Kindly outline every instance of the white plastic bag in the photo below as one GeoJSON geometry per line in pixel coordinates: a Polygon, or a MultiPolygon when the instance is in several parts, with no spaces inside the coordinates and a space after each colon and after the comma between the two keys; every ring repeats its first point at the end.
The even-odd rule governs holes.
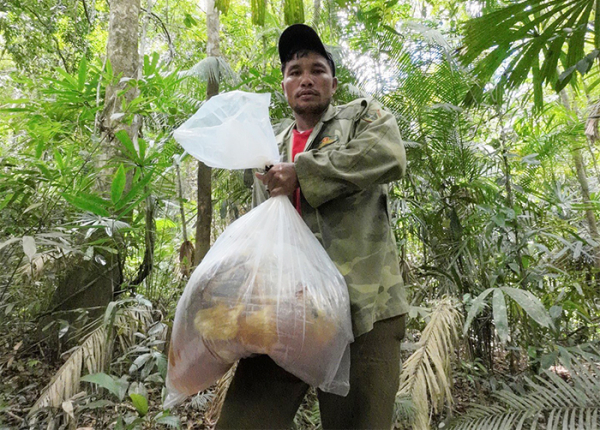
{"type": "Polygon", "coordinates": [[[239,91],[232,91],[215,96],[202,105],[197,112],[174,132],[174,138],[190,155],[212,167],[231,169],[240,169],[261,168],[278,163],[280,158],[274,134],[269,119],[268,109],[270,102],[270,93],[250,93],[239,91]]]}
{"type": "Polygon", "coordinates": [[[170,346],[167,381],[168,394],[163,406],[168,408],[213,384],[239,359],[254,354],[268,354],[279,366],[313,386],[345,396],[349,388],[349,344],[353,341],[348,290],[343,278],[323,248],[286,197],[280,196],[268,200],[234,222],[223,232],[192,275],[177,306],[170,346]]]}

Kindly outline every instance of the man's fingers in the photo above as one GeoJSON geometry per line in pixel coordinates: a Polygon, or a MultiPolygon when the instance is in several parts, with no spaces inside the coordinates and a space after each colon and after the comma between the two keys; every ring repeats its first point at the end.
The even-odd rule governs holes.
{"type": "Polygon", "coordinates": [[[270,197],[275,197],[279,195],[285,195],[285,192],[284,192],[282,187],[278,187],[272,190],[269,190],[269,193],[270,197]]]}

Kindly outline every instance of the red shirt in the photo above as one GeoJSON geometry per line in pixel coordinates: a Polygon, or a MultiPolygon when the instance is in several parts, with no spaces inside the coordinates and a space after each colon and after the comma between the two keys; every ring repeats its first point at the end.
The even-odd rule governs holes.
{"type": "MultiPolygon", "coordinates": [[[[296,155],[304,151],[306,144],[311,133],[312,129],[301,132],[297,131],[294,127],[293,131],[292,146],[292,150],[291,154],[292,160],[290,161],[294,162],[296,155]]],[[[298,188],[294,191],[293,200],[294,204],[298,212],[301,214],[301,199],[300,188],[298,188]]]]}

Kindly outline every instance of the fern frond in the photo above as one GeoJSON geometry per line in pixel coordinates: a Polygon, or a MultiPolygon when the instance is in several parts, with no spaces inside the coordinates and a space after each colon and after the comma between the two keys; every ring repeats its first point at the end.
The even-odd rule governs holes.
{"type": "Polygon", "coordinates": [[[525,379],[529,392],[523,396],[508,390],[503,390],[493,395],[497,402],[491,406],[475,405],[463,416],[456,420],[450,428],[456,430],[476,429],[481,430],[515,430],[525,428],[535,428],[542,424],[546,425],[545,429],[600,429],[600,372],[596,364],[590,362],[584,363],[574,360],[571,369],[572,385],[551,371],[546,371],[543,375],[525,379]]]}
{"type": "Polygon", "coordinates": [[[458,338],[458,328],[461,324],[461,317],[457,306],[451,298],[444,298],[432,310],[431,319],[423,331],[421,339],[416,350],[405,362],[402,370],[399,397],[408,397],[412,399],[415,411],[413,425],[414,430],[424,430],[429,429],[429,421],[430,409],[437,413],[445,403],[452,404],[450,368],[450,355],[458,338]]]}

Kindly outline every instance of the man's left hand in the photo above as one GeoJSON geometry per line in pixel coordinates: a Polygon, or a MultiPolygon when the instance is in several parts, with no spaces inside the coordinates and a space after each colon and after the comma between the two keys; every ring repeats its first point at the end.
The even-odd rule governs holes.
{"type": "Polygon", "coordinates": [[[271,167],[269,171],[263,174],[259,173],[256,173],[256,177],[263,182],[263,183],[267,188],[271,197],[282,195],[291,196],[299,184],[295,168],[294,163],[280,163],[271,167]]]}

